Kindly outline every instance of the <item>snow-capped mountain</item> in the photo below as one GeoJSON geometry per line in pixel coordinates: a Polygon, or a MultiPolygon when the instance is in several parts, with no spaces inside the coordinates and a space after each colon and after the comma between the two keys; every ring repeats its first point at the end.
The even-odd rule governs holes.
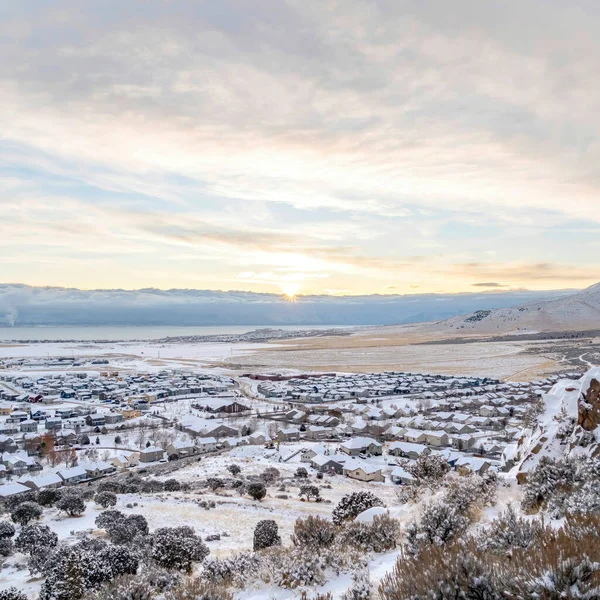
{"type": "Polygon", "coordinates": [[[504,308],[492,310],[480,310],[465,316],[452,318],[440,324],[441,327],[463,333],[502,334],[514,333],[564,331],[573,330],[600,329],[600,282],[578,293],[551,300],[538,301],[517,306],[513,308],[504,308]]]}

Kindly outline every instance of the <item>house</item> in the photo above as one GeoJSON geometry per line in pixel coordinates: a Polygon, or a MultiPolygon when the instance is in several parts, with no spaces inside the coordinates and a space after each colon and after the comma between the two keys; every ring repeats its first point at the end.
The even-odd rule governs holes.
{"type": "Polygon", "coordinates": [[[237,401],[230,398],[214,398],[205,400],[200,403],[193,404],[193,408],[215,414],[238,414],[251,411],[251,408],[237,401]]]}
{"type": "Polygon", "coordinates": [[[52,417],[51,418],[47,418],[45,421],[45,426],[46,430],[53,430],[51,431],[63,429],[62,428],[62,418],[52,417]]]}
{"type": "Polygon", "coordinates": [[[277,436],[279,441],[298,441],[300,438],[300,430],[294,427],[292,428],[288,428],[282,429],[277,432],[277,436]]]}
{"type": "Polygon", "coordinates": [[[127,468],[139,465],[139,453],[132,453],[128,455],[122,454],[117,455],[112,461],[112,465],[117,468],[127,468]]]}
{"type": "Polygon", "coordinates": [[[94,413],[86,416],[86,425],[94,427],[103,427],[106,423],[106,419],[104,414],[100,413],[94,413]]]}
{"type": "Polygon", "coordinates": [[[26,433],[32,433],[37,432],[38,426],[38,422],[34,420],[30,419],[25,420],[20,422],[19,426],[21,432],[26,433]]]}
{"type": "Polygon", "coordinates": [[[78,466],[67,469],[64,469],[57,471],[58,476],[62,479],[65,485],[72,485],[87,479],[87,473],[84,468],[78,466]]]}
{"type": "Polygon", "coordinates": [[[483,417],[494,417],[498,415],[497,409],[493,406],[488,405],[484,405],[479,408],[479,415],[483,417]]]}
{"type": "Polygon", "coordinates": [[[212,437],[216,438],[227,437],[236,437],[239,435],[239,431],[234,428],[224,424],[217,424],[219,425],[205,427],[203,431],[203,437],[212,437]]]}
{"type": "Polygon", "coordinates": [[[48,474],[35,477],[25,476],[19,479],[18,482],[35,491],[48,488],[57,488],[63,486],[63,480],[57,473],[48,473],[48,474]]]}
{"type": "Polygon", "coordinates": [[[0,499],[4,499],[13,497],[22,494],[26,493],[31,491],[31,488],[28,487],[19,483],[11,483],[9,484],[0,485],[0,499]]]}
{"type": "Polygon", "coordinates": [[[249,443],[253,445],[263,445],[266,443],[267,439],[268,436],[261,432],[252,432],[248,437],[249,443]]]}
{"type": "Polygon", "coordinates": [[[119,423],[124,422],[125,418],[123,414],[116,412],[109,412],[104,415],[105,417],[105,423],[108,424],[115,424],[119,423]]]}
{"type": "Polygon", "coordinates": [[[332,432],[331,428],[315,425],[310,425],[306,431],[306,435],[307,439],[314,440],[321,440],[331,436],[332,432]]]}
{"type": "Polygon", "coordinates": [[[460,450],[466,450],[470,449],[476,445],[478,439],[468,434],[461,434],[459,435],[454,435],[452,438],[452,445],[455,449],[460,450]]]}
{"type": "Polygon", "coordinates": [[[315,446],[311,448],[303,449],[301,453],[301,459],[300,457],[301,462],[310,463],[315,456],[319,455],[325,455],[327,449],[323,446],[315,446]]]}
{"type": "Polygon", "coordinates": [[[426,442],[427,440],[425,433],[421,431],[413,429],[408,429],[404,435],[404,439],[408,442],[421,444],[426,442]]]}
{"type": "Polygon", "coordinates": [[[0,435],[0,453],[7,452],[11,453],[17,451],[17,445],[12,437],[4,435],[0,435]]]}
{"type": "Polygon", "coordinates": [[[422,455],[428,455],[431,451],[429,447],[425,445],[406,442],[393,442],[389,444],[388,454],[392,456],[397,456],[414,460],[418,459],[422,455]]]}
{"type": "Polygon", "coordinates": [[[98,477],[112,473],[116,470],[115,466],[106,462],[102,461],[95,461],[97,462],[81,463],[79,466],[83,468],[86,472],[88,478],[98,477]]]}
{"type": "Polygon", "coordinates": [[[197,451],[204,453],[213,452],[217,450],[217,439],[214,437],[202,437],[195,440],[197,451]]]}
{"type": "Polygon", "coordinates": [[[356,456],[362,453],[369,453],[375,455],[382,455],[382,445],[373,439],[365,437],[358,437],[342,442],[340,446],[341,451],[350,456],[356,456]]]}
{"type": "Polygon", "coordinates": [[[139,461],[142,463],[155,462],[163,459],[164,452],[161,448],[154,446],[150,446],[140,451],[139,456],[139,461]]]}
{"type": "Polygon", "coordinates": [[[323,473],[331,473],[342,474],[345,458],[338,455],[334,456],[328,456],[321,454],[317,454],[312,458],[310,463],[313,468],[323,473]]]}
{"type": "Polygon", "coordinates": [[[425,431],[426,439],[427,443],[433,446],[448,446],[450,442],[450,439],[447,433],[442,431],[425,431]]]}
{"type": "Polygon", "coordinates": [[[186,457],[194,455],[199,451],[193,443],[176,440],[168,445],[166,449],[167,455],[170,459],[172,457],[181,458],[186,457]]]}
{"type": "Polygon", "coordinates": [[[299,424],[305,421],[307,417],[307,413],[303,411],[297,409],[293,409],[285,413],[285,420],[294,423],[299,424]]]}
{"type": "Polygon", "coordinates": [[[20,475],[24,473],[28,470],[28,465],[24,458],[13,454],[3,454],[2,458],[2,462],[6,467],[8,472],[13,474],[20,475]]]}
{"type": "Polygon", "coordinates": [[[398,485],[403,484],[410,484],[415,481],[415,477],[401,466],[397,466],[392,470],[390,474],[390,478],[392,482],[398,485]]]}
{"type": "Polygon", "coordinates": [[[477,457],[468,456],[459,458],[455,463],[455,467],[460,474],[474,473],[480,475],[484,475],[491,466],[491,462],[485,459],[477,457]]]}
{"type": "Polygon", "coordinates": [[[385,478],[380,467],[366,463],[356,464],[352,463],[344,465],[343,474],[350,478],[365,482],[384,482],[385,478]]]}

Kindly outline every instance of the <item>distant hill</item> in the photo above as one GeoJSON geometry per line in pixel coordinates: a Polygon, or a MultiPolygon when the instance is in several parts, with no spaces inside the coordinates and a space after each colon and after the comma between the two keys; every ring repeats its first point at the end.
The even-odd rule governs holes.
{"type": "Polygon", "coordinates": [[[18,327],[22,326],[153,325],[252,325],[276,326],[285,325],[383,325],[438,321],[479,309],[490,310],[564,295],[565,291],[501,291],[455,294],[369,295],[359,296],[335,296],[323,295],[299,296],[294,303],[279,294],[185,289],[91,290],[51,287],[35,287],[19,284],[0,284],[0,326],[18,327]]]}
{"type": "Polygon", "coordinates": [[[440,331],[454,331],[458,333],[505,334],[564,331],[573,330],[600,329],[600,282],[582,291],[555,299],[526,303],[513,308],[481,309],[470,314],[452,318],[436,325],[440,331]]]}

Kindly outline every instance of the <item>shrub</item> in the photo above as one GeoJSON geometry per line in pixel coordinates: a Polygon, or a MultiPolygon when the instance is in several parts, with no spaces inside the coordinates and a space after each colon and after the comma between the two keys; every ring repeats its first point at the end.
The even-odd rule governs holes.
{"type": "Polygon", "coordinates": [[[319,488],[314,485],[302,485],[299,492],[299,497],[308,500],[309,502],[312,497],[316,502],[321,500],[319,488]]]}
{"type": "Polygon", "coordinates": [[[11,517],[12,521],[23,526],[28,524],[31,520],[36,519],[42,516],[43,510],[37,503],[28,501],[18,505],[11,513],[11,517]]]}
{"type": "Polygon", "coordinates": [[[59,490],[51,488],[47,488],[39,491],[37,497],[37,501],[40,505],[45,507],[52,506],[60,499],[62,494],[59,490]]]}
{"type": "Polygon", "coordinates": [[[547,532],[543,524],[536,520],[526,520],[518,516],[511,506],[508,510],[498,516],[491,524],[489,529],[481,534],[479,539],[480,547],[500,552],[516,548],[526,549],[537,545],[537,540],[544,536],[547,532]]]}
{"type": "Polygon", "coordinates": [[[211,477],[212,478],[208,478],[206,483],[211,490],[215,491],[218,489],[225,487],[225,483],[223,479],[211,477]]]}
{"type": "Polygon", "coordinates": [[[440,482],[450,470],[450,466],[446,459],[441,456],[436,454],[424,455],[422,453],[416,461],[405,466],[406,470],[416,478],[419,483],[433,487],[437,486],[440,482]]]}
{"type": "Polygon", "coordinates": [[[302,467],[298,467],[297,471],[296,469],[295,477],[298,478],[307,478],[308,476],[308,472],[306,468],[302,467]]]}
{"type": "Polygon", "coordinates": [[[28,597],[23,593],[13,586],[8,588],[0,591],[0,600],[28,600],[28,597]]]}
{"type": "Polygon", "coordinates": [[[168,528],[157,529],[152,535],[152,558],[161,566],[168,568],[189,572],[193,562],[200,562],[209,555],[209,550],[202,540],[196,535],[191,527],[168,528]]]}
{"type": "Polygon", "coordinates": [[[259,501],[263,499],[266,495],[266,488],[264,484],[260,483],[253,483],[248,486],[247,491],[250,496],[255,500],[259,501]]]}
{"type": "Polygon", "coordinates": [[[74,493],[70,493],[65,495],[56,503],[56,507],[61,511],[66,512],[69,516],[73,517],[82,514],[85,510],[85,504],[81,496],[74,493]]]}
{"type": "Polygon", "coordinates": [[[46,525],[34,524],[24,526],[15,541],[15,547],[24,554],[28,554],[41,547],[50,548],[57,546],[58,542],[58,536],[46,525]]]}
{"type": "Polygon", "coordinates": [[[576,463],[570,459],[556,460],[543,456],[540,460],[536,468],[531,471],[523,488],[522,508],[526,511],[533,512],[545,508],[550,504],[550,508],[562,514],[566,499],[571,492],[576,480],[576,463]]]}
{"type": "Polygon", "coordinates": [[[254,531],[253,546],[254,551],[261,550],[272,546],[281,545],[281,539],[278,533],[278,526],[274,520],[262,520],[257,523],[254,531]]]}
{"type": "Polygon", "coordinates": [[[203,566],[203,577],[207,580],[215,583],[242,588],[247,587],[250,582],[258,578],[261,564],[263,559],[260,555],[253,553],[241,553],[229,558],[217,559],[208,559],[203,566]]]}
{"type": "Polygon", "coordinates": [[[0,524],[0,538],[12,538],[15,534],[15,528],[13,524],[8,521],[2,521],[0,524]]]}
{"type": "Polygon", "coordinates": [[[106,491],[102,492],[98,492],[94,498],[95,502],[103,508],[108,508],[116,505],[117,501],[117,495],[111,492],[106,491]]]}
{"type": "Polygon", "coordinates": [[[318,549],[321,548],[331,546],[335,540],[335,526],[329,521],[320,517],[311,515],[304,519],[297,519],[294,526],[294,532],[292,536],[292,543],[296,546],[300,546],[318,549]]]}
{"type": "Polygon", "coordinates": [[[164,482],[164,490],[170,492],[177,491],[181,490],[181,486],[180,482],[173,478],[169,479],[164,482]]]}
{"type": "Polygon", "coordinates": [[[399,532],[399,527],[398,522],[387,515],[376,515],[371,523],[351,522],[346,524],[342,533],[342,538],[345,543],[359,549],[363,552],[384,552],[395,548],[399,532]]]}
{"type": "Polygon", "coordinates": [[[228,465],[227,470],[234,476],[238,475],[241,471],[241,467],[239,465],[235,464],[232,464],[228,465]]]}
{"type": "Polygon", "coordinates": [[[353,519],[364,511],[377,506],[384,506],[384,503],[376,496],[370,492],[366,491],[359,491],[344,496],[340,501],[333,511],[332,518],[334,524],[338,525],[347,520],[353,519]]]}
{"type": "Polygon", "coordinates": [[[14,548],[13,540],[9,537],[2,537],[0,540],[0,556],[6,557],[12,555],[14,548]]]}
{"type": "Polygon", "coordinates": [[[268,485],[274,483],[280,476],[279,470],[274,467],[267,467],[261,474],[260,476],[264,483],[268,485]]]}
{"type": "Polygon", "coordinates": [[[427,542],[436,545],[442,545],[465,532],[469,525],[469,519],[458,511],[455,507],[447,504],[443,502],[427,504],[423,508],[421,520],[418,524],[412,524],[407,528],[407,532],[410,544],[415,550],[421,542],[427,542]]]}

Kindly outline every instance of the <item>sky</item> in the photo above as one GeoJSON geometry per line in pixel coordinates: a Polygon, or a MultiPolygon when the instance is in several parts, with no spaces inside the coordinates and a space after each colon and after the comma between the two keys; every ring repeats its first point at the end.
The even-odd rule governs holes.
{"type": "Polygon", "coordinates": [[[582,288],[600,281],[600,5],[596,0],[507,2],[402,0],[276,0],[162,1],[0,0],[0,282],[83,288],[184,288],[298,294],[410,294],[582,288]]]}

